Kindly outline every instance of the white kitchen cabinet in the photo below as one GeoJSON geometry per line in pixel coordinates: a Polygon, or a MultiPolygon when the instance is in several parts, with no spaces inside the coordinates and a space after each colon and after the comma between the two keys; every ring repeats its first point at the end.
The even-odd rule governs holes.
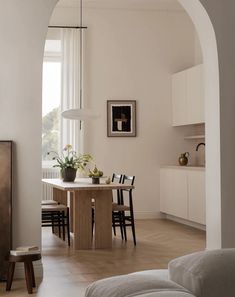
{"type": "Polygon", "coordinates": [[[187,118],[187,122],[191,124],[203,123],[205,122],[204,111],[205,110],[204,105],[204,89],[203,84],[204,86],[203,73],[203,65],[199,65],[189,69],[186,71],[187,75],[187,118]]]}
{"type": "Polygon", "coordinates": [[[206,225],[206,207],[205,202],[206,204],[205,193],[205,172],[203,171],[189,171],[188,174],[188,219],[191,221],[195,222],[206,225]]]}
{"type": "Polygon", "coordinates": [[[172,116],[173,126],[184,125],[188,124],[187,123],[187,116],[185,111],[187,107],[187,91],[186,84],[187,82],[186,71],[182,71],[173,75],[172,80],[172,116]]]}
{"type": "Polygon", "coordinates": [[[162,168],[160,171],[160,198],[161,196],[160,203],[160,207],[161,211],[165,213],[169,212],[171,202],[172,192],[172,188],[173,187],[169,186],[169,181],[173,180],[172,179],[172,171],[167,169],[168,168],[162,168]]]}
{"type": "Polygon", "coordinates": [[[204,123],[204,90],[203,69],[203,65],[201,64],[196,66],[178,73],[173,74],[172,79],[172,125],[177,126],[193,124],[204,123]]]}
{"type": "Polygon", "coordinates": [[[187,195],[187,172],[183,170],[177,170],[173,169],[169,170],[168,168],[162,168],[160,175],[160,198],[161,196],[160,203],[160,209],[162,212],[170,214],[179,217],[187,219],[188,215],[187,206],[188,193],[187,195]]]}
{"type": "Polygon", "coordinates": [[[173,169],[172,172],[172,183],[167,185],[169,186],[167,187],[171,187],[172,184],[172,194],[170,198],[169,206],[169,213],[175,216],[180,217],[186,219],[188,218],[187,203],[188,196],[187,191],[187,171],[185,170],[181,170],[173,169]]]}
{"type": "Polygon", "coordinates": [[[194,222],[202,224],[205,224],[205,172],[203,169],[179,168],[174,166],[170,167],[161,168],[160,173],[160,211],[167,214],[171,215],[194,222]]]}

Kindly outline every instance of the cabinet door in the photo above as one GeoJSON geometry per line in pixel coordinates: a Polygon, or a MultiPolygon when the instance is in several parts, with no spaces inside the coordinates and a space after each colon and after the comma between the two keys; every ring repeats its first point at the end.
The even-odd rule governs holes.
{"type": "Polygon", "coordinates": [[[188,218],[188,201],[187,178],[187,171],[180,169],[163,168],[165,169],[161,169],[160,176],[160,211],[175,216],[186,219],[188,218]]]}
{"type": "Polygon", "coordinates": [[[205,191],[205,172],[203,171],[189,171],[188,174],[188,189],[189,199],[188,203],[189,207],[189,220],[202,224],[206,225],[206,212],[205,191]]]}
{"type": "Polygon", "coordinates": [[[186,81],[187,83],[186,71],[182,71],[182,72],[177,73],[172,76],[172,125],[175,126],[186,125],[187,123],[187,94],[186,81]]]}
{"type": "Polygon", "coordinates": [[[160,171],[160,211],[164,213],[169,213],[171,197],[172,193],[171,189],[172,175],[172,171],[171,169],[163,168],[160,171]]]}
{"type": "Polygon", "coordinates": [[[182,169],[176,170],[178,169],[173,169],[172,172],[172,193],[171,198],[169,202],[170,206],[169,213],[175,216],[186,219],[188,218],[188,194],[187,175],[187,171],[182,169]]]}
{"type": "Polygon", "coordinates": [[[190,124],[194,124],[201,123],[205,122],[204,111],[205,110],[204,106],[205,102],[204,97],[203,76],[203,65],[199,65],[194,67],[187,70],[187,123],[190,124]]]}

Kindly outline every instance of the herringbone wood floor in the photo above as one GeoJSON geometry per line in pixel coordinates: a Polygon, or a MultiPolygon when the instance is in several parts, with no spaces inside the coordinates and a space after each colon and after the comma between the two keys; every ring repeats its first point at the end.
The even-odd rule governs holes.
{"type": "MultiPolygon", "coordinates": [[[[51,233],[51,229],[43,229],[43,258],[44,276],[43,281],[38,280],[39,287],[34,296],[45,297],[60,297],[64,296],[77,297],[83,297],[86,286],[90,283],[101,278],[142,270],[167,268],[167,263],[172,259],[178,256],[205,249],[205,232],[173,222],[165,220],[141,220],[136,222],[137,238],[137,248],[133,245],[131,233],[128,233],[128,243],[122,242],[119,234],[113,240],[113,250],[100,250],[78,251],[74,252],[72,248],[68,248],[66,244],[51,233]]],[[[23,297],[28,296],[25,287],[24,281],[20,280],[13,282],[12,292],[6,293],[4,290],[4,285],[0,284],[0,295],[12,297],[23,297]]]]}

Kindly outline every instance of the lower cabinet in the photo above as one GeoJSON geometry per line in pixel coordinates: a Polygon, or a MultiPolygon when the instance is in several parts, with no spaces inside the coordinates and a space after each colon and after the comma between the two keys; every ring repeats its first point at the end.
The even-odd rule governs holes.
{"type": "Polygon", "coordinates": [[[188,174],[188,219],[191,221],[199,223],[205,225],[206,223],[206,209],[205,188],[205,172],[203,171],[189,171],[188,174]]]}
{"type": "Polygon", "coordinates": [[[169,168],[162,168],[160,172],[160,211],[164,213],[168,214],[194,222],[202,224],[205,224],[205,171],[201,170],[169,168]]]}

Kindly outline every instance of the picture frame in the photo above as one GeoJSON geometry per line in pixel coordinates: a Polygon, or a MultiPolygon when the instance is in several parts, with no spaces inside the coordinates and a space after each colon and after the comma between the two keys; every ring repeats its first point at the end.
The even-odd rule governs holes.
{"type": "Polygon", "coordinates": [[[110,137],[136,137],[136,100],[108,100],[107,103],[107,136],[110,137]]]}

